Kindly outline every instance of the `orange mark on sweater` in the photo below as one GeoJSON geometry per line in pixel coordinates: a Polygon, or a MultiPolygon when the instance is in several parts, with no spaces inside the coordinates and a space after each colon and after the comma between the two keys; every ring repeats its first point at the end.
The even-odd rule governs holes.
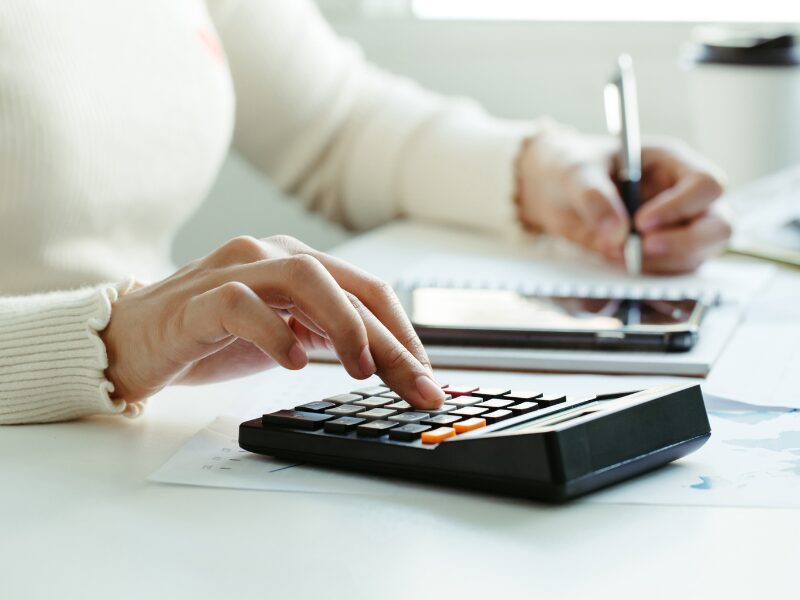
{"type": "Polygon", "coordinates": [[[199,29],[197,32],[199,38],[208,51],[218,59],[224,62],[226,58],[224,50],[219,40],[214,33],[207,29],[199,29]]]}

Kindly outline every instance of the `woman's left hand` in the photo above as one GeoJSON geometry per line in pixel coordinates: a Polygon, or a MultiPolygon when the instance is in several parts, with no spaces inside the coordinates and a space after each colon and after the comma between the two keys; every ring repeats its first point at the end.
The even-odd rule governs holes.
{"type": "MultiPolygon", "coordinates": [[[[518,161],[519,188],[518,195],[520,220],[529,228],[562,236],[578,244],[602,254],[612,261],[622,262],[623,246],[629,230],[629,219],[614,181],[616,169],[617,142],[609,137],[587,136],[568,130],[549,130],[533,138],[525,147],[518,161]]],[[[715,166],[681,143],[668,141],[643,145],[642,205],[635,217],[635,224],[642,237],[644,269],[650,272],[674,273],[694,270],[708,257],[723,250],[731,234],[730,220],[716,201],[723,191],[723,175],[715,166]]]]}

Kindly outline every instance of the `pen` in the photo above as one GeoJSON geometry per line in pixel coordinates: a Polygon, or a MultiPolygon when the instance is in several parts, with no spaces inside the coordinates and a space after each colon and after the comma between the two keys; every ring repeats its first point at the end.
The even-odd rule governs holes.
{"type": "Polygon", "coordinates": [[[621,54],[617,60],[617,70],[611,82],[606,86],[605,93],[606,116],[609,132],[620,137],[620,152],[617,175],[617,184],[624,204],[630,219],[630,231],[624,247],[624,258],[627,271],[632,275],[640,275],[642,268],[642,254],[640,237],[634,225],[634,216],[640,205],[641,159],[641,145],[636,88],[632,60],[628,54],[621,54]]]}

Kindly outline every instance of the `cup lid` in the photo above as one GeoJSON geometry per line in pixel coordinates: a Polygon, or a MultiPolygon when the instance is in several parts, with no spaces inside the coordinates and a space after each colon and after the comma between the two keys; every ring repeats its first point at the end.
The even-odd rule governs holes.
{"type": "Polygon", "coordinates": [[[800,48],[795,34],[788,32],[767,36],[715,29],[700,31],[692,60],[697,64],[717,64],[763,66],[800,66],[800,48]]]}

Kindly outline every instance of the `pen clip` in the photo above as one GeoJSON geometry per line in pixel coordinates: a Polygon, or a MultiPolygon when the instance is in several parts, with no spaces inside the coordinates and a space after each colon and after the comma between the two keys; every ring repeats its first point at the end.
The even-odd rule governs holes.
{"type": "Polygon", "coordinates": [[[619,88],[615,82],[610,82],[604,87],[605,110],[606,123],[609,134],[620,137],[622,128],[620,98],[619,88]]]}
{"type": "Polygon", "coordinates": [[[621,181],[629,181],[638,183],[641,179],[641,143],[637,91],[632,59],[628,54],[621,54],[617,61],[618,73],[613,84],[617,89],[619,100],[618,100],[620,128],[619,134],[622,143],[620,170],[619,176],[621,181]]]}

